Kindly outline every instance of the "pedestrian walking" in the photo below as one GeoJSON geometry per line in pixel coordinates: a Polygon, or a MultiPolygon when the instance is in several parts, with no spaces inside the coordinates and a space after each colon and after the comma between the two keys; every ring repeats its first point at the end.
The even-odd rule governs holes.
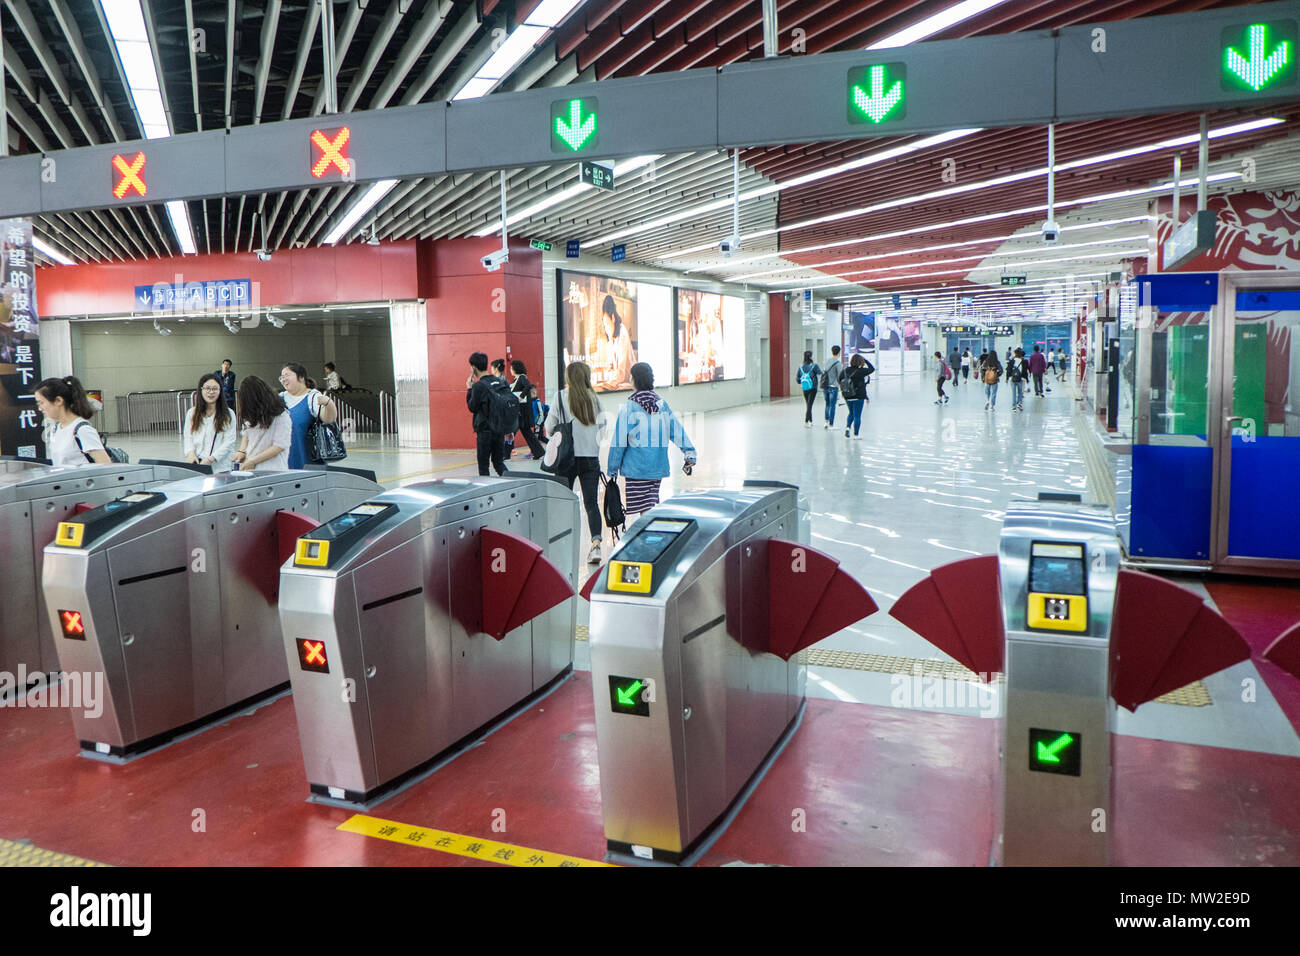
{"type": "Polygon", "coordinates": [[[958,349],[954,346],[950,352],[947,360],[949,367],[952,372],[951,381],[955,389],[960,384],[959,371],[961,364],[961,355],[958,349]]]}
{"type": "MultiPolygon", "coordinates": [[[[510,386],[511,391],[517,398],[520,404],[520,415],[519,428],[529,448],[532,460],[542,460],[544,449],[536,434],[536,425],[533,409],[533,403],[537,396],[537,391],[527,376],[525,363],[516,359],[511,362],[510,367],[513,377],[510,386]]],[[[514,434],[507,436],[507,441],[513,443],[514,434]]]]}
{"type": "Polygon", "coordinates": [[[211,466],[214,472],[230,471],[237,434],[235,413],[227,404],[219,375],[215,373],[207,373],[200,378],[194,397],[193,407],[188,411],[183,440],[184,461],[211,466]]]}
{"type": "Polygon", "coordinates": [[[852,437],[858,440],[861,423],[862,412],[865,401],[868,363],[863,356],[856,354],[851,358],[849,368],[845,370],[841,383],[842,391],[846,402],[848,419],[846,424],[845,437],[849,437],[852,429],[852,437]]]}
{"type": "Polygon", "coordinates": [[[506,414],[507,405],[513,405],[517,421],[517,400],[511,395],[505,381],[490,373],[487,355],[482,352],[473,352],[469,358],[471,373],[467,381],[467,406],[472,415],[472,426],[476,434],[477,462],[480,476],[488,476],[489,461],[498,476],[504,475],[503,448],[506,430],[510,426],[506,414]]]}
{"type": "Polygon", "coordinates": [[[567,366],[565,376],[566,387],[557,390],[550,402],[550,410],[545,421],[545,428],[552,433],[561,423],[571,423],[575,469],[571,475],[563,475],[571,491],[575,480],[579,482],[588,526],[590,541],[588,563],[600,563],[603,526],[598,500],[599,482],[601,473],[599,457],[601,413],[600,403],[591,384],[591,369],[585,362],[573,362],[567,366]]]}
{"type": "Polygon", "coordinates": [[[1003,372],[1003,367],[997,356],[996,352],[988,352],[980,366],[981,379],[985,386],[986,400],[986,410],[996,410],[997,391],[999,382],[1003,372]]]}
{"type": "Polygon", "coordinates": [[[945,404],[950,400],[944,390],[945,383],[952,378],[952,373],[951,368],[944,358],[940,351],[935,351],[934,356],[937,361],[937,391],[938,397],[934,404],[945,404]]]}
{"type": "Polygon", "coordinates": [[[288,462],[288,469],[301,469],[312,461],[307,444],[307,434],[312,421],[317,418],[326,424],[336,422],[338,418],[338,408],[335,401],[309,385],[306,368],[299,363],[289,363],[282,367],[280,381],[284,389],[279,396],[291,415],[293,426],[288,462]]]}
{"type": "Polygon", "coordinates": [[[234,452],[232,459],[238,471],[284,471],[289,469],[290,453],[293,436],[293,419],[282,397],[273,392],[260,377],[249,375],[241,382],[238,395],[238,412],[244,423],[238,451],[234,452]]]}
{"type": "Polygon", "coordinates": [[[1025,359],[1025,354],[1023,350],[1018,348],[1014,352],[1012,360],[1007,364],[1007,377],[1012,386],[1013,403],[1012,410],[1023,410],[1023,394],[1024,384],[1029,375],[1025,359]]]}
{"type": "Polygon", "coordinates": [[[829,430],[834,424],[835,413],[838,402],[840,378],[843,372],[843,366],[840,360],[841,347],[836,345],[831,348],[832,357],[830,361],[820,377],[820,382],[825,398],[825,429],[829,430]]]}
{"type": "Polygon", "coordinates": [[[63,378],[49,378],[41,382],[35,390],[36,405],[47,421],[54,423],[48,442],[47,453],[53,465],[111,464],[112,460],[105,447],[99,434],[89,420],[94,415],[94,409],[80,381],[71,375],[63,378]]]}
{"type": "Polygon", "coordinates": [[[962,354],[960,362],[963,380],[969,380],[972,361],[972,356],[968,347],[962,354]]]}
{"type": "Polygon", "coordinates": [[[659,503],[660,482],[669,474],[668,444],[676,443],[685,457],[683,472],[689,476],[696,461],[696,450],[679,421],[665,400],[653,391],[653,370],[647,363],[639,362],[632,366],[631,375],[636,390],[619,411],[610,448],[607,472],[611,479],[622,473],[626,483],[625,510],[628,515],[644,513],[659,503]]]}
{"type": "Polygon", "coordinates": [[[231,359],[224,359],[221,364],[221,368],[218,374],[225,399],[229,408],[234,409],[236,401],[236,377],[232,370],[233,364],[231,359]]]}
{"type": "Polygon", "coordinates": [[[806,403],[805,418],[805,427],[812,428],[812,411],[817,393],[817,385],[821,376],[821,369],[813,360],[811,351],[805,351],[803,365],[796,370],[796,378],[799,383],[806,403]]]}
{"type": "Polygon", "coordinates": [[[1035,345],[1028,361],[1028,369],[1033,378],[1035,397],[1044,397],[1043,376],[1047,367],[1046,361],[1040,350],[1040,346],[1035,345]]]}

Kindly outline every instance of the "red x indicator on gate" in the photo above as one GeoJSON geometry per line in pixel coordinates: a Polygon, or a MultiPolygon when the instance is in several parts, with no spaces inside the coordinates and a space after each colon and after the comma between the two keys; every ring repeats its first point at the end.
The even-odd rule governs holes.
{"type": "Polygon", "coordinates": [[[85,631],[81,612],[66,610],[59,610],[61,627],[65,636],[72,639],[85,640],[85,631]]]}
{"type": "Polygon", "coordinates": [[[328,664],[324,648],[324,642],[306,639],[300,639],[296,641],[300,662],[300,666],[305,670],[325,673],[329,672],[328,664]]]}
{"type": "Polygon", "coordinates": [[[352,168],[351,161],[347,154],[347,149],[351,134],[349,126],[331,130],[313,130],[310,136],[312,165],[309,173],[315,178],[322,178],[333,168],[345,176],[350,173],[352,168]]]}
{"type": "Polygon", "coordinates": [[[122,199],[133,189],[142,197],[146,196],[147,186],[141,174],[145,166],[146,158],[145,153],[140,151],[129,161],[120,154],[115,154],[112,158],[112,166],[120,175],[115,184],[112,191],[115,198],[122,199]]]}

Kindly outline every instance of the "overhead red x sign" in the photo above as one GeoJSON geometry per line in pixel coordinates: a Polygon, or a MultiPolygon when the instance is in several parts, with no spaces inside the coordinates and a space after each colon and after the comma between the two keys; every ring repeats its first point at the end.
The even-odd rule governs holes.
{"type": "Polygon", "coordinates": [[[321,153],[309,170],[314,178],[321,178],[333,167],[337,168],[338,172],[347,175],[351,170],[351,162],[346,153],[346,148],[350,138],[350,128],[345,126],[334,130],[313,130],[310,136],[311,143],[321,153]],[[335,136],[330,137],[331,131],[335,136]]]}
{"type": "Polygon", "coordinates": [[[145,181],[140,175],[144,168],[146,160],[145,153],[142,151],[137,153],[133,159],[129,161],[121,155],[115,154],[112,158],[112,165],[120,174],[120,178],[115,185],[112,191],[116,199],[123,199],[129,191],[133,189],[142,197],[146,196],[147,189],[145,181]]]}
{"type": "Polygon", "coordinates": [[[326,660],[323,651],[323,641],[318,642],[303,640],[303,648],[305,652],[305,662],[308,664],[325,664],[326,660]]]}

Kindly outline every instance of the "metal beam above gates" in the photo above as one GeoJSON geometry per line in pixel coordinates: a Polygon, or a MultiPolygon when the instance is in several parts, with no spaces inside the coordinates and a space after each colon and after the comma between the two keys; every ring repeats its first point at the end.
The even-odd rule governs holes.
{"type": "Polygon", "coordinates": [[[808,141],[828,141],[968,128],[1045,124],[1123,116],[1268,105],[1300,97],[1297,41],[1300,0],[1281,1],[1226,9],[1040,31],[920,43],[892,49],[772,58],[722,67],[497,94],[473,100],[432,103],[177,135],[163,139],[78,148],[0,160],[0,215],[18,216],[269,191],[595,159],[808,141]]]}

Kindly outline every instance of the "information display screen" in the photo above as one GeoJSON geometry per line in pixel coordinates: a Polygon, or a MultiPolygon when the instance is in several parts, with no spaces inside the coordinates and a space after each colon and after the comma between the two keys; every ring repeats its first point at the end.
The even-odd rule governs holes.
{"type": "Polygon", "coordinates": [[[1086,593],[1086,587],[1083,545],[1034,543],[1032,547],[1029,574],[1029,591],[1036,593],[1082,595],[1086,593]]]}
{"type": "Polygon", "coordinates": [[[653,530],[654,525],[671,523],[655,521],[649,525],[626,544],[616,555],[617,560],[624,562],[632,562],[653,563],[668,549],[687,524],[680,521],[681,527],[674,529],[653,530]]]}
{"type": "Polygon", "coordinates": [[[631,367],[638,362],[650,363],[660,384],[669,384],[672,355],[672,290],[668,287],[636,282],[614,277],[559,270],[556,275],[561,349],[560,382],[569,363],[580,360],[591,366],[593,387],[598,392],[632,390],[631,367]]]}
{"type": "Polygon", "coordinates": [[[677,384],[743,379],[746,371],[744,299],[737,297],[678,288],[676,298],[677,384]]]}

